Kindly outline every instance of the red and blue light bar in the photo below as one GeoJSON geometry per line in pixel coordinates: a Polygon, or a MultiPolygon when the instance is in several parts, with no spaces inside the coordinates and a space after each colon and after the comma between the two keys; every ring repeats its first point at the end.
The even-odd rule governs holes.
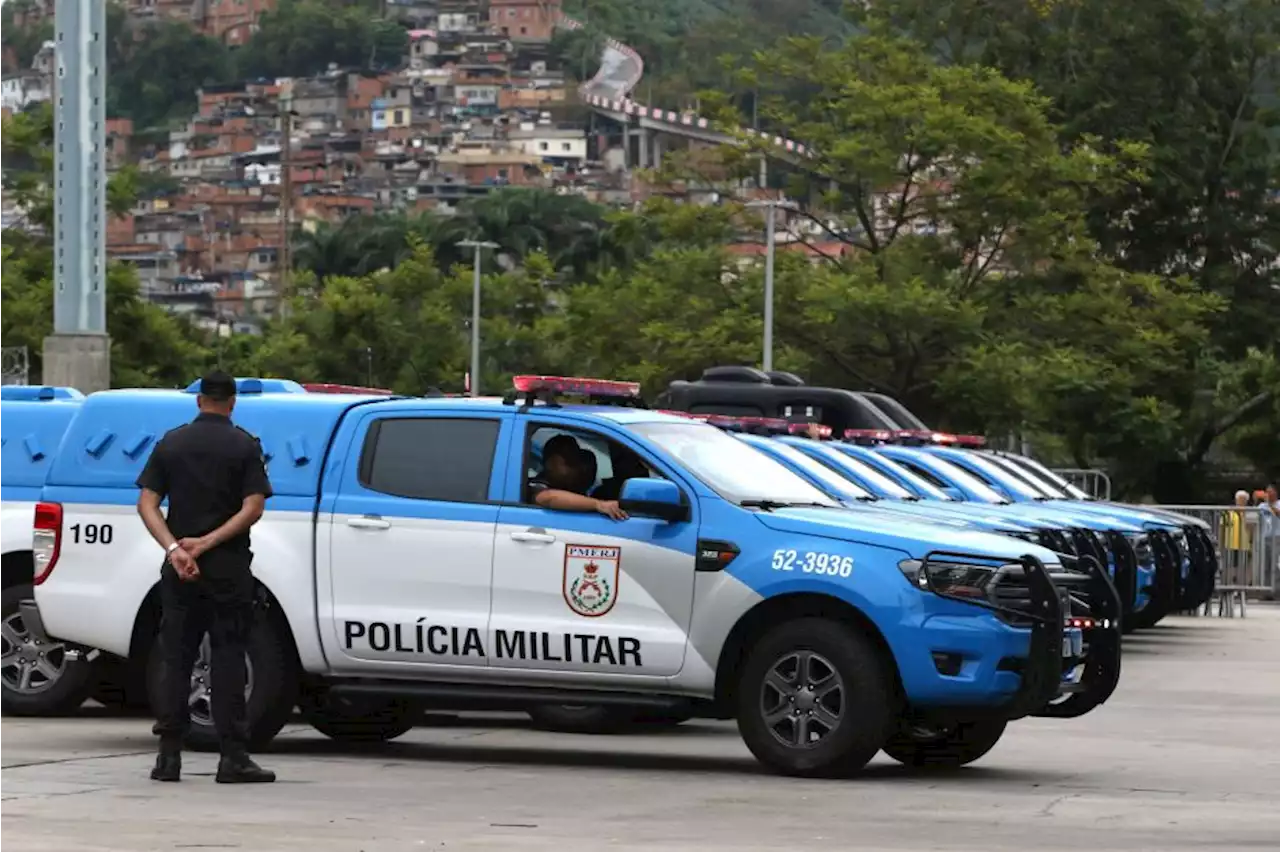
{"type": "Polygon", "coordinates": [[[524,393],[543,391],[584,395],[598,397],[639,398],[641,387],[639,383],[590,378],[525,375],[513,376],[513,386],[516,391],[524,393]]]}
{"type": "Polygon", "coordinates": [[[834,433],[831,426],[814,422],[795,422],[788,424],[787,430],[789,434],[794,435],[812,438],[818,440],[823,440],[830,439],[834,433]]]}
{"type": "Polygon", "coordinates": [[[336,394],[385,395],[392,395],[393,391],[389,389],[333,383],[302,383],[303,388],[311,393],[336,394]]]}

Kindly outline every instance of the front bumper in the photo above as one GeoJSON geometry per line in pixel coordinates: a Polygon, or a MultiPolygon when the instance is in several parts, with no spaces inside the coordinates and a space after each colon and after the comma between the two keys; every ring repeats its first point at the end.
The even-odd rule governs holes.
{"type": "MultiPolygon", "coordinates": [[[[1025,556],[1016,570],[998,572],[988,600],[951,596],[928,588],[944,599],[991,611],[995,619],[984,619],[988,654],[963,685],[947,677],[926,695],[908,693],[914,711],[945,717],[996,717],[1010,720],[1032,715],[1067,717],[1080,716],[1109,699],[1119,681],[1121,601],[1112,581],[1094,557],[1079,557],[1076,570],[1062,572],[1065,587],[1059,588],[1048,569],[1035,557],[1025,556]],[[994,636],[1001,641],[993,649],[994,636]],[[1070,676],[1079,670],[1078,681],[1070,676]]],[[[974,641],[973,618],[938,616],[926,622],[925,642],[936,659],[942,646],[974,641]]],[[[964,554],[934,552],[925,558],[922,569],[926,578],[931,563],[967,558],[964,554]]]]}

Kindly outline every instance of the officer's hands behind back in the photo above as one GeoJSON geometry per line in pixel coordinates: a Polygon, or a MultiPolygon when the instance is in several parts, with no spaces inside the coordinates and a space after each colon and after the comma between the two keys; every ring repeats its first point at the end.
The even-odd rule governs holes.
{"type": "Polygon", "coordinates": [[[180,546],[169,555],[169,561],[180,579],[189,581],[197,579],[200,574],[199,569],[194,556],[186,549],[185,544],[190,539],[184,539],[179,542],[180,546]]]}

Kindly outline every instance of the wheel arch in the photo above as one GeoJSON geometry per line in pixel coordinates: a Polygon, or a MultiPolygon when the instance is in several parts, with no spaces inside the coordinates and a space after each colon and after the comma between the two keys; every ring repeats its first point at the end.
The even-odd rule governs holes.
{"type": "Polygon", "coordinates": [[[33,552],[29,550],[16,550],[3,554],[0,564],[0,588],[8,589],[14,586],[29,585],[33,582],[34,574],[33,552]]]}
{"type": "Polygon", "coordinates": [[[716,668],[715,697],[717,706],[724,708],[733,706],[739,673],[754,643],[777,625],[800,618],[813,617],[827,618],[846,625],[868,639],[888,672],[892,673],[894,694],[900,700],[905,693],[896,660],[884,635],[870,618],[855,605],[836,597],[818,593],[802,592],[781,595],[763,600],[743,615],[730,631],[721,650],[716,668]]]}

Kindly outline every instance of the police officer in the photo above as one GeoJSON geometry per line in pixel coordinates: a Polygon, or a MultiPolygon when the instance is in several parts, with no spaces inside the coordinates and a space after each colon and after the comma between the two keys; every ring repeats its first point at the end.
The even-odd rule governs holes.
{"type": "Polygon", "coordinates": [[[271,490],[259,441],[230,420],[237,388],[232,377],[217,370],[202,377],[196,401],[199,413],[192,422],[168,432],[157,444],[136,483],[141,489],[137,509],[149,532],[166,553],[160,582],[162,617],[159,639],[163,656],[163,689],[155,732],[160,735],[159,754],[150,778],[160,781],[180,781],[182,740],[190,724],[188,696],[192,669],[205,632],[210,635],[212,650],[212,710],[222,752],[215,779],[220,783],[258,783],[275,781],[275,775],[253,763],[247,752],[245,656],[252,622],[255,587],[251,572],[250,527],[260,519],[271,490]],[[166,497],[170,500],[167,520],[159,508],[166,497]]]}

